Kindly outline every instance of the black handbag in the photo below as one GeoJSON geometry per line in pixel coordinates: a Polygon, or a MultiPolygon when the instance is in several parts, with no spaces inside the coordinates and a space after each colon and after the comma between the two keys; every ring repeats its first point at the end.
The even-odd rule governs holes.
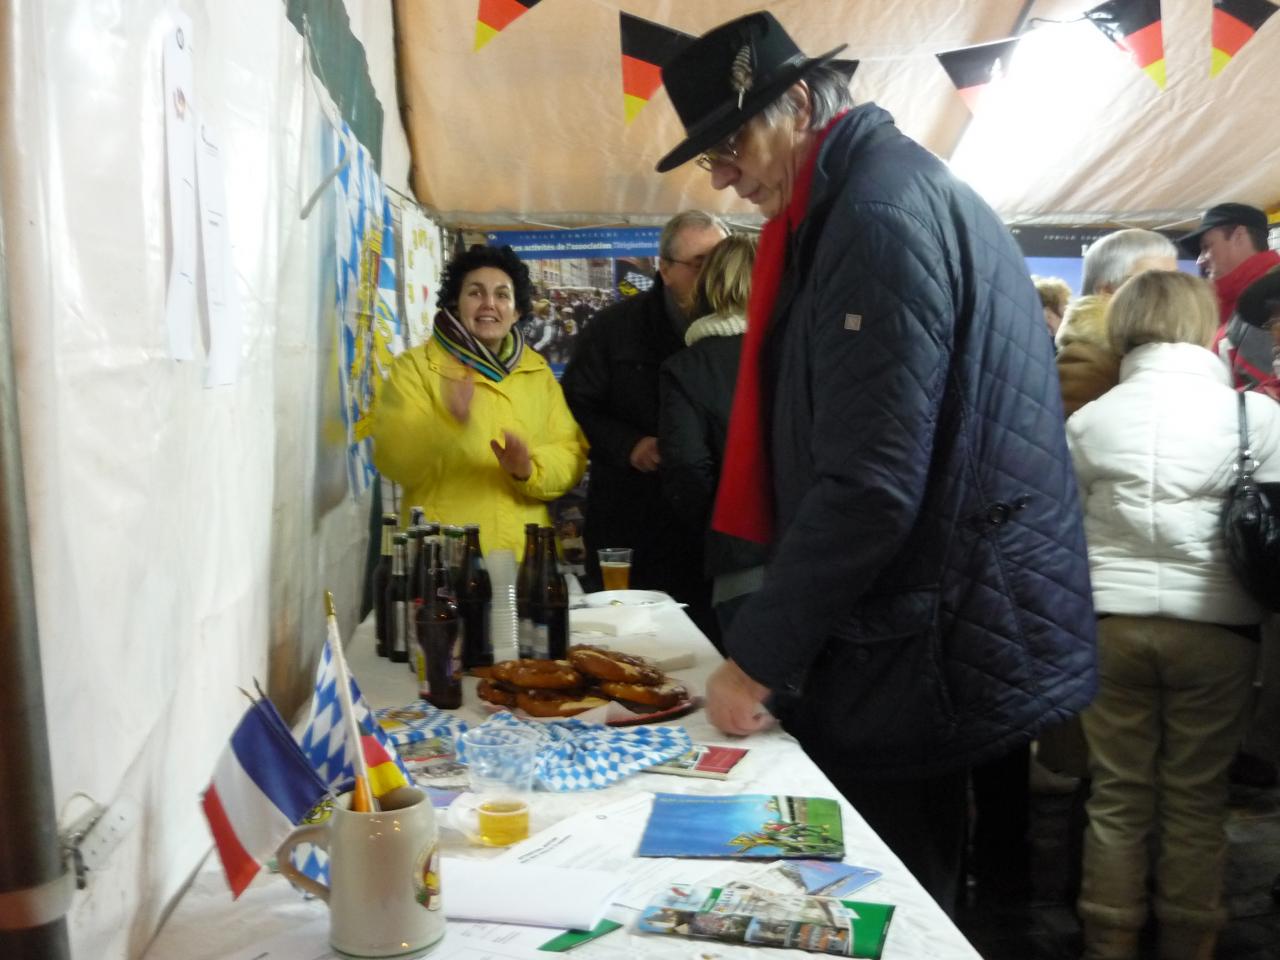
{"type": "Polygon", "coordinates": [[[1234,467],[1235,477],[1229,490],[1222,516],[1222,528],[1229,564],[1235,576],[1252,598],[1272,611],[1280,611],[1280,512],[1280,483],[1257,483],[1252,476],[1257,464],[1252,455],[1248,440],[1248,426],[1244,393],[1238,393],[1239,452],[1234,467]]]}

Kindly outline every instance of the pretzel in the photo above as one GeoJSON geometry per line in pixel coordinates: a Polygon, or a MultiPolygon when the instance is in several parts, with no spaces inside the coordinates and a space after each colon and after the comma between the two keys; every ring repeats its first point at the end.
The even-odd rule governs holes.
{"type": "Polygon", "coordinates": [[[599,681],[656,686],[664,682],[665,676],[646,661],[640,658],[587,645],[576,645],[569,650],[569,661],[579,672],[599,681]]]}
{"type": "Polygon", "coordinates": [[[584,694],[579,691],[563,691],[543,689],[521,690],[516,693],[516,705],[528,715],[538,717],[569,717],[606,704],[608,701],[598,697],[584,694]]]}
{"type": "Polygon", "coordinates": [[[656,686],[608,681],[601,681],[598,685],[600,692],[613,699],[661,709],[667,709],[689,698],[687,689],[677,681],[667,678],[665,683],[656,686]]]}
{"type": "Polygon", "coordinates": [[[477,686],[477,695],[485,701],[510,708],[516,706],[516,693],[512,690],[507,689],[497,682],[486,679],[481,679],[477,686]]]}
{"type": "Polygon", "coordinates": [[[521,659],[505,661],[495,664],[491,670],[494,678],[512,686],[523,689],[556,690],[567,690],[579,687],[583,684],[583,678],[567,661],[556,660],[521,659]]]}

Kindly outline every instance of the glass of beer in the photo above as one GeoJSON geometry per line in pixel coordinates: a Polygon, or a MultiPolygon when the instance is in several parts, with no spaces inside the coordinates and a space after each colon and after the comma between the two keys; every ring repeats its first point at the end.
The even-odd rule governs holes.
{"type": "Polygon", "coordinates": [[[538,755],[543,743],[542,735],[529,729],[496,727],[486,724],[466,730],[461,737],[463,752],[467,764],[471,791],[459,797],[450,808],[450,821],[474,842],[488,846],[506,846],[526,838],[530,831],[530,798],[538,755]]]}
{"type": "Polygon", "coordinates": [[[630,571],[632,560],[632,548],[620,548],[614,547],[598,549],[598,556],[604,590],[625,590],[629,588],[630,571]]]}

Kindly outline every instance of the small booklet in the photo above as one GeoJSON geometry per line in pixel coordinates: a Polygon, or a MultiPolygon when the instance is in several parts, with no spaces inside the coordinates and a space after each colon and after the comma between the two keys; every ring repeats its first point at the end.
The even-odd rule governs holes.
{"type": "Polygon", "coordinates": [[[639,932],[714,940],[727,943],[799,949],[838,956],[880,960],[895,907],[889,905],[804,895],[787,895],[736,882],[720,887],[689,885],[672,885],[646,907],[636,925],[639,932]]]}
{"type": "Polygon", "coordinates": [[[809,894],[843,899],[880,878],[882,871],[837,861],[792,859],[780,861],[764,873],[755,875],[752,880],[754,884],[789,893],[802,892],[809,894]]]}
{"type": "Polygon", "coordinates": [[[733,768],[748,752],[746,748],[699,744],[695,744],[690,750],[681,756],[670,761],[647,768],[646,772],[662,773],[686,776],[726,779],[733,768]]]}
{"type": "Polygon", "coordinates": [[[840,807],[834,799],[757,794],[710,796],[659,793],[655,798],[637,854],[649,857],[707,857],[745,859],[805,858],[841,860],[845,855],[840,807]]]}

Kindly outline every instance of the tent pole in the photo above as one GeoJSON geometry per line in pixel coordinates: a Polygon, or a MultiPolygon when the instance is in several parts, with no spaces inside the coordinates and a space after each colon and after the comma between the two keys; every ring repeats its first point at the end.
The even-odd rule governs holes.
{"type": "Polygon", "coordinates": [[[70,960],[65,914],[68,899],[55,812],[22,467],[4,236],[4,210],[0,202],[0,759],[0,810],[4,810],[5,824],[0,831],[0,956],[8,960],[70,960]]]}

